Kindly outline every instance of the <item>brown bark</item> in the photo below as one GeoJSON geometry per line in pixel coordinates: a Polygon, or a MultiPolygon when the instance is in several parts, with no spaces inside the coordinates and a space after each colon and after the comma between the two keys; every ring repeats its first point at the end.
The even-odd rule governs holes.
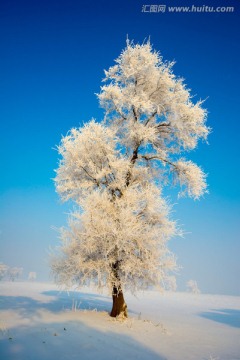
{"type": "Polygon", "coordinates": [[[123,317],[128,317],[127,310],[127,306],[124,299],[123,292],[121,286],[119,274],[120,261],[117,261],[111,265],[112,270],[114,277],[118,282],[118,286],[117,287],[114,283],[113,286],[112,294],[113,304],[112,309],[110,315],[112,317],[122,316],[123,317]]]}
{"type": "Polygon", "coordinates": [[[122,316],[123,317],[128,317],[127,308],[127,306],[125,302],[122,290],[118,290],[115,286],[113,289],[112,300],[113,298],[113,304],[112,309],[110,315],[112,317],[122,316]]]}

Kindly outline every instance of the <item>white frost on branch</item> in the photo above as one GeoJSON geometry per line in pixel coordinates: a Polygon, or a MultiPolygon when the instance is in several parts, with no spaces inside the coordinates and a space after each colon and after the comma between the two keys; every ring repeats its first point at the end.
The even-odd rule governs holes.
{"type": "Polygon", "coordinates": [[[90,281],[100,287],[105,283],[111,291],[113,285],[118,286],[121,278],[121,288],[130,289],[133,293],[138,289],[144,289],[151,285],[165,284],[167,280],[167,274],[176,267],[174,256],[169,251],[166,246],[167,242],[176,232],[175,223],[168,219],[169,207],[165,201],[161,198],[159,190],[152,183],[146,187],[134,186],[127,188],[123,196],[112,202],[112,197],[105,191],[96,191],[81,201],[82,211],[73,213],[69,222],[69,229],[62,229],[61,236],[63,240],[61,250],[62,256],[57,257],[52,264],[58,282],[68,284],[76,283],[80,285],[87,285],[90,281]],[[117,260],[119,264],[119,279],[114,278],[111,267],[117,260]]]}
{"type": "Polygon", "coordinates": [[[190,197],[197,199],[201,196],[206,192],[207,185],[206,180],[206,176],[203,172],[200,167],[199,167],[191,161],[184,161],[184,159],[180,159],[179,161],[175,163],[175,170],[177,173],[178,178],[179,182],[182,187],[185,187],[185,190],[182,190],[179,195],[182,196],[187,194],[190,197]]]}
{"type": "Polygon", "coordinates": [[[110,288],[129,289],[133,292],[154,285],[165,286],[169,283],[174,283],[171,273],[176,269],[175,259],[167,247],[168,240],[178,232],[174,222],[170,218],[170,208],[161,193],[163,187],[171,181],[173,185],[179,183],[184,193],[194,198],[198,198],[206,192],[205,175],[199,167],[192,162],[183,159],[183,153],[195,148],[200,139],[206,139],[209,130],[206,125],[206,112],[202,107],[202,102],[192,103],[190,92],[182,81],[172,73],[173,63],[164,62],[159,53],[152,50],[150,43],[138,45],[128,42],[126,47],[116,61],[115,65],[105,72],[105,83],[98,97],[101,105],[106,111],[104,120],[101,124],[93,120],[79,129],[72,129],[62,140],[58,149],[61,159],[55,180],[57,191],[64,201],[72,199],[80,209],[73,212],[69,219],[69,227],[61,230],[62,243],[57,256],[52,258],[52,268],[56,279],[61,285],[76,283],[80,285],[94,283],[100,288],[106,285],[110,288]]]}
{"type": "Polygon", "coordinates": [[[205,124],[206,120],[206,110],[202,108],[202,101],[198,101],[195,105],[191,100],[190,92],[186,87],[182,79],[176,77],[172,72],[173,62],[164,62],[162,58],[158,52],[152,50],[151,44],[136,45],[128,42],[127,47],[116,60],[116,64],[107,71],[105,71],[106,78],[104,80],[108,83],[101,88],[101,92],[98,96],[102,107],[107,111],[108,119],[115,123],[119,122],[129,130],[128,135],[130,145],[133,140],[130,133],[137,134],[136,127],[138,127],[142,136],[138,137],[138,143],[143,138],[153,144],[157,134],[162,146],[168,147],[168,150],[175,151],[190,149],[194,149],[199,139],[206,139],[209,131],[205,124]],[[140,131],[142,123],[143,124],[157,133],[153,134],[146,128],[140,131]]]}
{"type": "Polygon", "coordinates": [[[57,191],[65,201],[71,199],[79,202],[80,196],[87,196],[90,192],[100,188],[104,188],[110,186],[122,186],[126,175],[128,164],[127,160],[122,157],[119,151],[116,150],[116,141],[114,131],[107,127],[92,120],[82,128],[78,129],[72,129],[67,136],[63,138],[58,150],[62,157],[55,181],[57,191]]]}

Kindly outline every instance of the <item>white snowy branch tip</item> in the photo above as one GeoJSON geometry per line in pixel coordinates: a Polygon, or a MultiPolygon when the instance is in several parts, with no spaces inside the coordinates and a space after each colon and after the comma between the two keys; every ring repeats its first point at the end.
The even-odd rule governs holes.
{"type": "Polygon", "coordinates": [[[105,120],[101,123],[92,120],[81,128],[71,130],[62,140],[58,148],[61,158],[55,181],[57,191],[64,200],[73,200],[80,208],[72,214],[69,220],[69,229],[61,230],[62,246],[59,253],[52,261],[52,268],[58,282],[65,284],[77,283],[83,285],[93,281],[100,288],[106,283],[112,290],[113,286],[127,288],[133,291],[153,285],[173,283],[171,272],[177,268],[174,257],[167,248],[167,241],[178,232],[175,222],[170,219],[170,205],[162,198],[162,187],[166,184],[181,185],[180,193],[197,199],[207,191],[206,176],[199,166],[183,158],[183,153],[196,148],[199,140],[207,137],[209,129],[206,125],[206,110],[202,108],[202,101],[192,102],[190,92],[181,79],[177,78],[172,71],[173,63],[164,62],[159,53],[152,50],[150,43],[138,45],[128,42],[126,48],[117,59],[115,65],[105,72],[105,84],[98,95],[101,106],[105,109],[105,120]]]}

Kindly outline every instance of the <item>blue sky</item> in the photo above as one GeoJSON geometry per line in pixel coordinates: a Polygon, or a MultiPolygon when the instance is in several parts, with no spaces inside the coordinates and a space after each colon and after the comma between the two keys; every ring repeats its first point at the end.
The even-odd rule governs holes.
{"type": "MultiPolygon", "coordinates": [[[[192,5],[204,5],[198,0],[165,0],[158,2],[136,0],[126,1],[101,0],[84,2],[79,0],[65,1],[15,1],[9,0],[1,5],[0,16],[1,47],[0,66],[1,75],[0,86],[1,151],[0,204],[0,260],[12,266],[23,266],[25,278],[29,271],[37,271],[40,279],[48,278],[48,249],[58,244],[58,235],[53,228],[65,225],[68,206],[61,204],[55,192],[52,179],[58,163],[58,155],[54,148],[70,128],[78,126],[92,118],[101,119],[103,115],[95,95],[99,90],[103,76],[103,69],[107,69],[125,46],[127,36],[139,43],[150,36],[155,49],[160,50],[165,60],[175,60],[174,72],[185,79],[196,98],[207,99],[204,106],[209,110],[208,123],[213,130],[209,138],[209,144],[201,144],[189,157],[201,165],[208,174],[209,192],[201,201],[177,199],[173,193],[174,215],[187,233],[184,239],[173,239],[169,247],[177,254],[179,264],[183,267],[178,278],[179,290],[184,289],[185,281],[195,279],[203,292],[240,295],[238,276],[240,271],[239,218],[240,209],[239,174],[239,59],[240,47],[239,12],[240,2],[223,0],[221,6],[235,6],[234,13],[141,13],[143,4],[192,5]]],[[[207,0],[204,4],[218,6],[219,2],[207,0]]]]}

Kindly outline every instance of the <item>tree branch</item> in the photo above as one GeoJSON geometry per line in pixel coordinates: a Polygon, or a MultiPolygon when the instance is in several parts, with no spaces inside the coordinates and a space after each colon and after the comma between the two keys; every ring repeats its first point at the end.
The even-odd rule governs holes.
{"type": "MultiPolygon", "coordinates": [[[[135,163],[138,158],[138,154],[139,148],[141,144],[141,141],[135,148],[133,151],[132,157],[130,161],[131,165],[131,167],[133,167],[135,163]]],[[[127,172],[126,181],[126,186],[129,186],[131,178],[131,172],[129,171],[127,172]]]]}
{"type": "Polygon", "coordinates": [[[125,120],[127,120],[127,118],[117,107],[114,101],[112,96],[111,95],[111,99],[114,106],[115,111],[125,120]]]}
{"type": "Polygon", "coordinates": [[[89,173],[84,167],[80,166],[91,179],[94,180],[94,181],[97,185],[99,188],[99,183],[96,178],[95,178],[90,174],[89,173]]]}
{"type": "Polygon", "coordinates": [[[154,118],[157,113],[157,111],[154,111],[154,112],[146,121],[144,125],[146,126],[149,122],[150,120],[154,118]]]}
{"type": "Polygon", "coordinates": [[[132,108],[134,116],[135,121],[137,122],[138,120],[138,118],[136,110],[134,105],[133,104],[132,108]]]}
{"type": "Polygon", "coordinates": [[[163,122],[161,123],[156,126],[157,128],[164,127],[169,127],[171,125],[168,121],[168,124],[167,122],[163,122]]]}
{"type": "Polygon", "coordinates": [[[177,168],[177,166],[173,163],[172,162],[161,157],[157,155],[149,156],[145,155],[141,155],[141,158],[145,159],[146,161],[155,160],[159,160],[163,162],[168,164],[169,165],[174,166],[172,167],[177,168]]]}
{"type": "Polygon", "coordinates": [[[156,88],[149,96],[149,100],[151,98],[154,93],[155,93],[160,89],[159,84],[161,77],[162,76],[159,76],[156,88]]]}

